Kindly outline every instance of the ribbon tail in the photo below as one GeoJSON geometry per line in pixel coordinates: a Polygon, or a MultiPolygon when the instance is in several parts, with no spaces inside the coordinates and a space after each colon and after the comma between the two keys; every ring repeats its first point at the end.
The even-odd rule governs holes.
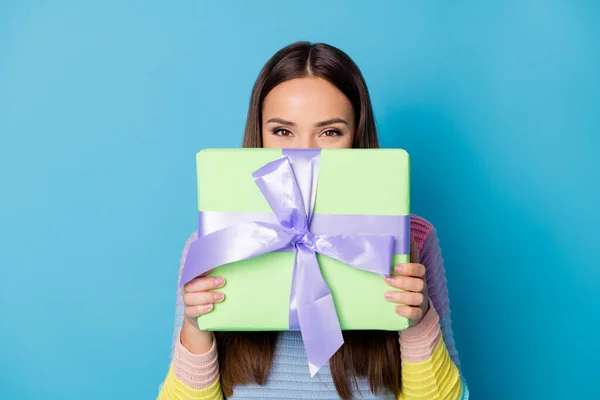
{"type": "Polygon", "coordinates": [[[291,233],[284,229],[280,225],[256,222],[236,224],[201,237],[190,245],[180,280],[180,287],[199,276],[219,266],[251,258],[283,248],[289,245],[291,237],[291,233]]]}
{"type": "Polygon", "coordinates": [[[315,252],[309,249],[302,244],[298,244],[295,264],[297,311],[298,319],[309,365],[311,377],[315,375],[318,371],[342,345],[344,341],[331,292],[322,275],[315,252]]]}
{"type": "Polygon", "coordinates": [[[342,262],[352,267],[377,274],[386,278],[390,274],[394,249],[394,237],[385,235],[317,235],[315,238],[315,250],[319,253],[342,262]]]}

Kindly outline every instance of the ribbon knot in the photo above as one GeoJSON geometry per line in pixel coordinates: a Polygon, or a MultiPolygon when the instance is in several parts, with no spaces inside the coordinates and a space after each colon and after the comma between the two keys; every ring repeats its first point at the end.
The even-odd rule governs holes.
{"type": "Polygon", "coordinates": [[[314,250],[315,242],[315,236],[308,230],[303,233],[294,235],[294,236],[291,241],[291,243],[294,247],[298,244],[302,244],[308,248],[312,250],[314,250]]]}
{"type": "Polygon", "coordinates": [[[283,157],[265,165],[253,174],[255,182],[277,218],[278,223],[254,222],[241,222],[221,229],[201,237],[190,246],[180,284],[183,285],[203,273],[221,265],[243,260],[286,248],[292,243],[296,252],[290,295],[289,320],[290,329],[300,328],[312,377],[344,343],[331,291],[321,273],[316,252],[330,257],[349,266],[384,276],[389,275],[394,244],[394,237],[390,235],[338,235],[320,234],[315,237],[309,230],[317,185],[320,150],[283,150],[283,157]],[[232,248],[231,243],[243,244],[232,248]],[[209,257],[218,253],[221,257],[209,257]]]}

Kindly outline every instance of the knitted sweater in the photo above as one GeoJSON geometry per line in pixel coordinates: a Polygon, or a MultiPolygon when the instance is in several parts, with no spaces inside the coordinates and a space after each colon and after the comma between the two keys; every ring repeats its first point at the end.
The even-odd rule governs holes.
{"type": "MultiPolygon", "coordinates": [[[[420,261],[427,269],[426,277],[431,307],[419,324],[399,332],[401,355],[401,392],[397,399],[429,399],[460,400],[469,398],[469,391],[460,371],[460,365],[451,327],[449,300],[444,267],[436,232],[432,225],[422,218],[412,215],[411,220],[411,231],[419,247],[420,261]]],[[[237,386],[231,399],[312,399],[338,399],[328,364],[324,365],[315,376],[311,379],[300,332],[281,332],[278,340],[272,365],[265,385],[252,384],[237,386]]],[[[215,344],[206,354],[192,354],[181,343],[179,335],[184,316],[184,306],[180,291],[178,291],[172,350],[171,366],[159,393],[158,400],[190,400],[194,399],[213,400],[224,398],[220,385],[217,353],[215,344]]],[[[354,397],[358,399],[395,399],[395,395],[388,393],[372,394],[367,378],[358,378],[354,397]]],[[[198,238],[195,232],[187,241],[181,258],[180,275],[190,243],[198,238]]]]}

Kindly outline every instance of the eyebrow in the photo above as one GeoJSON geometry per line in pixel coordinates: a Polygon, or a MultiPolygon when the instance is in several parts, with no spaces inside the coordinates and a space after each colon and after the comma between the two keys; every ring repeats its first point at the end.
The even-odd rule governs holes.
{"type": "Polygon", "coordinates": [[[349,125],[347,121],[341,118],[331,118],[333,119],[326,120],[315,124],[316,127],[321,127],[338,123],[342,123],[346,125],[349,125]]]}
{"type": "MultiPolygon", "coordinates": [[[[331,119],[319,122],[314,125],[317,127],[321,127],[337,123],[342,123],[346,125],[349,125],[347,121],[341,118],[333,118],[331,119]]],[[[267,125],[269,123],[276,123],[289,126],[295,126],[297,125],[293,122],[289,121],[279,118],[272,118],[267,121],[267,125]]]]}
{"type": "Polygon", "coordinates": [[[272,118],[268,120],[267,123],[275,123],[283,125],[291,126],[295,126],[297,125],[293,122],[289,121],[279,118],[272,118]]]}

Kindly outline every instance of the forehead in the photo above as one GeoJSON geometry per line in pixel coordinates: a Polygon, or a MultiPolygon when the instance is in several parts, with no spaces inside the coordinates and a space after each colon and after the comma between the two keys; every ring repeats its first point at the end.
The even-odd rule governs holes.
{"type": "Polygon", "coordinates": [[[263,118],[278,117],[298,122],[313,120],[323,120],[335,117],[351,119],[353,112],[352,107],[348,99],[342,92],[329,82],[321,78],[300,78],[286,81],[273,88],[266,97],[263,103],[263,118]]]}

